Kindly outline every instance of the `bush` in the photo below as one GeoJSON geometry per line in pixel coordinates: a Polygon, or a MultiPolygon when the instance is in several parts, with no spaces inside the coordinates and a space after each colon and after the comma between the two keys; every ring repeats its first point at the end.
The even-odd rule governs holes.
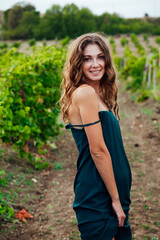
{"type": "Polygon", "coordinates": [[[6,43],[1,43],[0,45],[0,49],[4,49],[8,48],[8,44],[6,43]]]}
{"type": "Polygon", "coordinates": [[[137,102],[142,102],[146,100],[150,97],[150,95],[149,91],[145,90],[147,91],[143,91],[139,97],[137,98],[137,102]]]}
{"type": "Polygon", "coordinates": [[[115,41],[113,37],[110,37],[110,41],[109,39],[110,45],[111,45],[115,44],[115,41]]]}
{"type": "Polygon", "coordinates": [[[155,47],[151,46],[150,47],[149,45],[150,51],[151,53],[156,54],[160,51],[155,47]]]}
{"type": "Polygon", "coordinates": [[[30,157],[28,146],[29,142],[32,141],[36,147],[40,147],[44,143],[51,137],[57,135],[61,126],[58,122],[59,109],[56,104],[60,97],[59,87],[61,80],[61,75],[65,53],[63,49],[54,46],[50,47],[43,47],[40,51],[36,50],[30,55],[26,55],[17,52],[17,50],[13,48],[4,56],[2,61],[0,61],[0,68],[1,76],[0,83],[2,91],[0,97],[0,138],[3,142],[12,144],[19,152],[20,157],[26,156],[30,157]]]}
{"type": "Polygon", "coordinates": [[[60,43],[62,46],[66,46],[69,42],[70,41],[70,37],[68,36],[65,37],[65,38],[60,41],[60,43]]]}
{"type": "Polygon", "coordinates": [[[121,71],[122,68],[124,64],[124,58],[115,56],[114,59],[114,63],[117,71],[121,71]]]}
{"type": "Polygon", "coordinates": [[[36,41],[33,37],[33,39],[30,39],[29,42],[29,46],[32,46],[36,45],[36,41]]]}
{"type": "Polygon", "coordinates": [[[19,48],[21,44],[21,42],[16,42],[12,44],[12,47],[19,48]]]}
{"type": "Polygon", "coordinates": [[[135,57],[131,52],[127,45],[125,51],[125,56],[127,57],[126,61],[126,65],[124,67],[121,72],[121,76],[126,82],[126,86],[127,88],[131,88],[134,91],[138,89],[142,86],[143,78],[143,71],[146,61],[146,56],[135,57]],[[128,80],[129,78],[129,82],[128,80]]]}
{"type": "Polygon", "coordinates": [[[145,50],[141,44],[140,43],[137,36],[135,35],[137,34],[131,34],[131,39],[138,51],[139,56],[140,55],[144,55],[145,54],[145,50]]]}
{"type": "Polygon", "coordinates": [[[121,45],[124,46],[128,44],[128,40],[124,37],[122,37],[121,40],[121,45]]]}
{"type": "Polygon", "coordinates": [[[144,34],[143,37],[144,41],[148,44],[149,43],[148,34],[144,34]]]}
{"type": "Polygon", "coordinates": [[[47,46],[47,44],[46,39],[43,39],[43,46],[47,46]]]}
{"type": "Polygon", "coordinates": [[[160,36],[159,36],[158,37],[157,36],[155,40],[160,46],[160,36]]]}
{"type": "Polygon", "coordinates": [[[110,41],[109,41],[112,48],[112,53],[115,54],[116,54],[116,46],[115,41],[113,37],[110,37],[110,41]]]}

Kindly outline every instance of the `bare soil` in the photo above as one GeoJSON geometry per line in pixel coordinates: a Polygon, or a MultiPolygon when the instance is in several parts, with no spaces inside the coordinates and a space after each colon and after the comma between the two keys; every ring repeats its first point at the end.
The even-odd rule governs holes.
{"type": "MultiPolygon", "coordinates": [[[[62,129],[62,134],[56,139],[57,150],[49,150],[46,157],[53,167],[42,171],[37,171],[32,168],[29,163],[22,161],[16,157],[16,155],[9,146],[0,145],[0,169],[6,170],[7,180],[7,187],[1,190],[6,193],[9,192],[7,199],[16,212],[24,207],[34,218],[29,220],[25,223],[16,219],[11,223],[3,222],[0,218],[0,240],[49,240],[53,239],[58,240],[80,239],[75,214],[72,209],[72,205],[74,197],[73,188],[73,183],[76,172],[76,162],[78,154],[76,146],[72,138],[71,132],[66,130],[62,129]]],[[[160,232],[160,182],[159,178],[160,174],[160,104],[151,99],[146,100],[144,103],[134,103],[135,96],[124,90],[123,84],[119,84],[119,93],[120,113],[121,119],[120,123],[125,150],[129,160],[131,167],[133,179],[131,193],[131,198],[132,202],[130,212],[130,222],[133,234],[133,239],[140,240],[159,240],[160,232]]],[[[120,43],[120,37],[115,38],[117,56],[124,56],[124,48],[120,43]]],[[[29,53],[28,44],[22,41],[20,51],[29,53]]],[[[149,36],[149,45],[156,46],[155,37],[149,36]]],[[[129,45],[132,51],[136,54],[136,50],[129,37],[125,36],[129,39],[129,45]]],[[[149,49],[143,40],[143,36],[139,36],[140,40],[148,53],[149,49]]],[[[37,43],[38,47],[43,43],[37,43]]],[[[47,42],[48,45],[54,42],[47,42]]]]}
{"type": "MultiPolygon", "coordinates": [[[[75,214],[72,209],[72,205],[74,197],[73,188],[73,183],[76,170],[77,149],[71,135],[71,132],[63,129],[61,134],[56,141],[57,150],[51,151],[48,155],[52,162],[61,164],[60,170],[56,169],[40,171],[31,170],[30,166],[20,164],[18,158],[16,161],[14,156],[6,159],[10,159],[7,164],[6,171],[13,172],[14,178],[12,182],[13,193],[16,192],[18,196],[16,202],[15,211],[24,207],[35,217],[30,219],[26,223],[16,220],[12,223],[1,223],[0,240],[56,240],[61,239],[65,240],[74,239],[72,240],[80,239],[75,214]],[[20,181],[20,175],[24,172],[24,181],[20,181]],[[19,184],[19,189],[15,183],[17,180],[19,184]],[[27,185],[27,181],[33,182],[27,185]],[[27,195],[26,201],[24,200],[27,195]]],[[[119,86],[120,92],[119,96],[121,121],[120,123],[125,150],[130,163],[133,177],[131,196],[132,202],[130,212],[130,219],[133,235],[133,239],[140,240],[158,240],[160,235],[160,200],[159,196],[160,190],[159,178],[160,174],[160,150],[159,146],[160,140],[160,108],[157,103],[150,99],[142,103],[135,103],[129,93],[124,90],[122,85],[119,86]]],[[[1,166],[4,170],[4,161],[2,161],[1,166]]]]}

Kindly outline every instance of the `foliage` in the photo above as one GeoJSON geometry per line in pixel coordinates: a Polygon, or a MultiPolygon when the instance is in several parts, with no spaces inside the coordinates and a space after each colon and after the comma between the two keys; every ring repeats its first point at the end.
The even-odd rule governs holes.
{"type": "Polygon", "coordinates": [[[124,46],[128,44],[128,40],[124,37],[122,37],[121,40],[121,45],[124,46]]]}
{"type": "Polygon", "coordinates": [[[12,47],[19,48],[21,46],[21,42],[16,42],[12,44],[12,47]]]}
{"type": "Polygon", "coordinates": [[[143,34],[143,38],[146,43],[148,44],[149,43],[148,34],[143,34]]]}
{"type": "Polygon", "coordinates": [[[160,46],[160,36],[157,36],[155,40],[160,46]]]}
{"type": "Polygon", "coordinates": [[[1,218],[6,221],[11,221],[11,219],[14,215],[14,210],[10,207],[9,207],[7,202],[4,197],[1,191],[0,192],[0,218],[1,218]]]}
{"type": "MultiPolygon", "coordinates": [[[[76,37],[84,33],[91,32],[103,32],[108,35],[123,34],[135,33],[136,34],[153,34],[160,35],[160,28],[159,24],[160,18],[152,18],[140,19],[127,19],[120,17],[117,13],[111,14],[105,12],[99,16],[95,15],[87,8],[79,8],[74,4],[66,4],[63,8],[59,5],[54,5],[49,9],[45,13],[43,17],[41,17],[39,11],[38,13],[33,5],[21,3],[17,3],[16,5],[4,12],[4,21],[2,35],[3,39],[28,39],[35,38],[36,40],[51,39],[63,39],[68,35],[70,39],[76,37]]],[[[144,35],[146,42],[147,40],[147,35],[144,35]]]]}
{"type": "Polygon", "coordinates": [[[111,36],[109,41],[112,48],[112,53],[115,54],[116,54],[116,48],[115,41],[113,37],[112,38],[111,36]]]}
{"type": "Polygon", "coordinates": [[[143,71],[145,64],[146,60],[146,56],[142,56],[138,57],[134,56],[128,46],[126,46],[125,51],[126,63],[121,72],[121,76],[126,82],[127,80],[127,88],[132,88],[134,91],[138,89],[142,86],[143,78],[143,71]]]}
{"type": "Polygon", "coordinates": [[[138,51],[139,55],[144,55],[145,54],[145,50],[141,44],[140,43],[137,36],[135,35],[137,34],[131,34],[131,39],[138,51]]]}
{"type": "MultiPolygon", "coordinates": [[[[14,210],[10,207],[9,207],[7,202],[4,197],[3,193],[0,190],[0,221],[1,219],[1,218],[6,221],[10,221],[12,219],[10,218],[14,216],[14,210]]],[[[5,178],[5,171],[0,171],[0,187],[4,187],[5,186],[7,182],[5,178]]]]}
{"type": "Polygon", "coordinates": [[[34,38],[29,40],[29,45],[32,46],[36,45],[36,40],[34,38]]]}
{"type": "Polygon", "coordinates": [[[39,14],[40,13],[35,11],[35,7],[29,4],[19,3],[16,4],[16,5],[4,12],[4,22],[3,26],[4,32],[3,37],[6,39],[29,39],[34,38],[34,30],[39,22],[40,18],[39,14]]]}
{"type": "Polygon", "coordinates": [[[137,99],[137,102],[142,102],[150,97],[150,95],[149,91],[145,90],[146,91],[143,91],[137,99]]]}
{"type": "Polygon", "coordinates": [[[151,53],[156,54],[159,52],[157,48],[149,45],[150,51],[151,53]]]}
{"type": "Polygon", "coordinates": [[[62,46],[66,46],[69,42],[70,40],[69,36],[66,36],[65,38],[60,41],[60,43],[62,46]]]}
{"type": "Polygon", "coordinates": [[[0,45],[0,49],[3,49],[8,48],[8,44],[6,43],[1,43],[0,45]]]}
{"type": "Polygon", "coordinates": [[[4,178],[5,172],[6,171],[0,171],[0,186],[5,186],[6,184],[6,179],[4,178]]]}
{"type": "Polygon", "coordinates": [[[115,66],[117,71],[121,71],[122,69],[122,64],[124,64],[124,58],[120,57],[114,56],[114,58],[113,58],[115,66]]]}
{"type": "MultiPolygon", "coordinates": [[[[135,99],[139,102],[146,100],[146,99],[151,97],[158,101],[160,100],[159,92],[160,88],[160,73],[158,65],[159,56],[159,52],[157,48],[150,47],[150,51],[155,54],[150,54],[147,56],[146,54],[142,55],[142,52],[139,52],[139,56],[135,56],[130,49],[129,46],[125,46],[124,58],[120,58],[116,56],[114,58],[117,68],[120,72],[120,77],[125,81],[126,89],[130,89],[130,90],[135,92],[139,95],[137,99],[135,99]]],[[[139,45],[139,41],[136,35],[132,33],[132,40],[135,44],[137,46],[139,45]]]]}
{"type": "MultiPolygon", "coordinates": [[[[49,47],[44,47],[39,50],[35,49],[31,55],[27,55],[17,52],[17,48],[14,48],[4,55],[0,61],[0,70],[1,76],[0,83],[1,87],[0,102],[0,138],[3,142],[11,144],[14,148],[18,150],[20,157],[27,156],[33,163],[33,159],[29,151],[29,143],[32,142],[35,147],[42,147],[43,145],[50,137],[58,134],[61,124],[58,123],[58,119],[59,109],[56,105],[60,97],[59,88],[61,80],[61,75],[65,53],[63,49],[55,46],[51,46],[49,47]]],[[[42,167],[41,163],[41,159],[35,157],[34,161],[35,165],[38,169],[42,167]]],[[[47,162],[44,162],[44,166],[46,166],[47,162]]]]}

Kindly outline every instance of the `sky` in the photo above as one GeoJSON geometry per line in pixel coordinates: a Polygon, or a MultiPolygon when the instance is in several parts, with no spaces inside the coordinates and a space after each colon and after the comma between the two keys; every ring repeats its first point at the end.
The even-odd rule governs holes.
{"type": "MultiPolygon", "coordinates": [[[[64,5],[73,3],[77,5],[79,8],[86,7],[90,9],[94,14],[100,15],[105,12],[112,13],[117,13],[121,16],[126,18],[143,17],[146,13],[151,17],[160,17],[160,0],[87,0],[36,0],[25,0],[24,2],[30,3],[36,7],[36,10],[42,12],[40,13],[45,13],[46,10],[50,8],[54,4],[58,4],[63,7],[64,5]]],[[[16,0],[0,0],[0,10],[6,10],[11,7],[16,3],[22,1],[16,0]]]]}

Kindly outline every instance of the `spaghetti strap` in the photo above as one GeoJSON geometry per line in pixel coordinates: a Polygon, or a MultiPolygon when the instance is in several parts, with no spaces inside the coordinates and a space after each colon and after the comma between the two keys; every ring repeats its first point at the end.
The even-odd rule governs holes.
{"type": "Polygon", "coordinates": [[[108,103],[106,103],[106,104],[108,108],[110,112],[111,110],[111,109],[108,103]]]}
{"type": "Polygon", "coordinates": [[[101,119],[92,123],[84,124],[77,125],[73,125],[70,123],[68,123],[65,127],[66,129],[70,129],[76,127],[85,127],[96,124],[97,123],[101,121],[101,119]]]}

